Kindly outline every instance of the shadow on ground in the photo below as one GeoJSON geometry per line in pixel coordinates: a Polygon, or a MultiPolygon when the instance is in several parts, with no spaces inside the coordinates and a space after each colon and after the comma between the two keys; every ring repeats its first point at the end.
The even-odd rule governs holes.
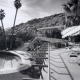
{"type": "Polygon", "coordinates": [[[32,67],[31,67],[27,69],[22,71],[8,74],[4,74],[0,75],[0,80],[23,80],[23,78],[39,78],[40,76],[39,69],[37,68],[32,69],[34,68],[32,67]],[[36,75],[37,75],[37,76],[36,77],[36,75]]]}
{"type": "Polygon", "coordinates": [[[20,73],[26,75],[27,74],[32,78],[39,78],[40,76],[39,68],[35,67],[37,68],[31,67],[25,70],[21,71],[20,72],[20,73]]]}

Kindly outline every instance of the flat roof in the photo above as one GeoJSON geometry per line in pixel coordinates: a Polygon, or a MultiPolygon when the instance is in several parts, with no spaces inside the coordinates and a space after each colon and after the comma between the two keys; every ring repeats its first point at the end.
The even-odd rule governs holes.
{"type": "Polygon", "coordinates": [[[55,26],[53,27],[49,27],[39,28],[36,30],[42,30],[53,29],[58,29],[62,27],[60,26],[55,26]]]}
{"type": "Polygon", "coordinates": [[[63,31],[65,33],[62,33],[62,38],[64,38],[68,36],[74,36],[80,34],[80,25],[78,26],[68,28],[69,30],[67,32],[67,29],[63,31]]]}
{"type": "Polygon", "coordinates": [[[37,37],[40,39],[44,41],[46,41],[52,43],[66,43],[70,41],[62,39],[57,38],[53,38],[41,37],[37,37]]]}

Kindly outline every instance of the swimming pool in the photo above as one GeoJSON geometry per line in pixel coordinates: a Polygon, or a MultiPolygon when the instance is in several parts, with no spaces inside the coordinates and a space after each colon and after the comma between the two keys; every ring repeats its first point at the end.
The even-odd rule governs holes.
{"type": "Polygon", "coordinates": [[[29,60],[25,60],[24,56],[17,53],[18,52],[12,51],[0,51],[0,74],[6,74],[20,71],[25,69],[29,67],[30,67],[30,61],[29,60]]]}

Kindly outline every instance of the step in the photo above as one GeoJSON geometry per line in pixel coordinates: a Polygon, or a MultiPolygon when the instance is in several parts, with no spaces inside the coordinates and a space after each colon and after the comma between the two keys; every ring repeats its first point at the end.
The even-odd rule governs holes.
{"type": "Polygon", "coordinates": [[[18,67],[19,64],[17,60],[16,59],[12,59],[12,66],[13,68],[18,67]]]}
{"type": "Polygon", "coordinates": [[[0,69],[3,67],[4,63],[4,59],[2,58],[0,58],[0,69]]]}
{"type": "Polygon", "coordinates": [[[61,56],[65,63],[70,73],[72,78],[74,79],[72,80],[80,80],[80,66],[78,64],[70,63],[69,60],[70,56],[69,58],[68,54],[62,54],[61,56]]]}
{"type": "MultiPolygon", "coordinates": [[[[63,75],[57,74],[54,72],[51,74],[50,74],[52,78],[55,78],[57,80],[71,80],[70,76],[68,75],[63,75]]],[[[55,79],[50,79],[53,80],[55,79]]]]}
{"type": "Polygon", "coordinates": [[[41,80],[43,79],[39,79],[29,78],[23,78],[23,80],[41,80]]]}
{"type": "Polygon", "coordinates": [[[11,60],[5,60],[4,67],[4,69],[8,69],[11,68],[11,60]]]}

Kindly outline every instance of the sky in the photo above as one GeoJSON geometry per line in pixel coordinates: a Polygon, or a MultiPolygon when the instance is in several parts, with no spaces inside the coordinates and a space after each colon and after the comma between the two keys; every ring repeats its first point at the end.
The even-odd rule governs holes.
{"type": "MultiPolygon", "coordinates": [[[[21,0],[22,6],[18,11],[18,12],[15,25],[19,25],[18,24],[27,22],[29,20],[36,18],[42,18],[46,16],[49,16],[55,14],[62,13],[63,11],[62,4],[67,2],[69,0],[21,0]]],[[[11,27],[13,27],[14,19],[16,10],[14,6],[14,0],[0,0],[0,9],[3,9],[5,13],[5,18],[3,20],[4,27],[5,29],[11,27]]],[[[1,27],[1,22],[0,25],[1,27]]]]}

